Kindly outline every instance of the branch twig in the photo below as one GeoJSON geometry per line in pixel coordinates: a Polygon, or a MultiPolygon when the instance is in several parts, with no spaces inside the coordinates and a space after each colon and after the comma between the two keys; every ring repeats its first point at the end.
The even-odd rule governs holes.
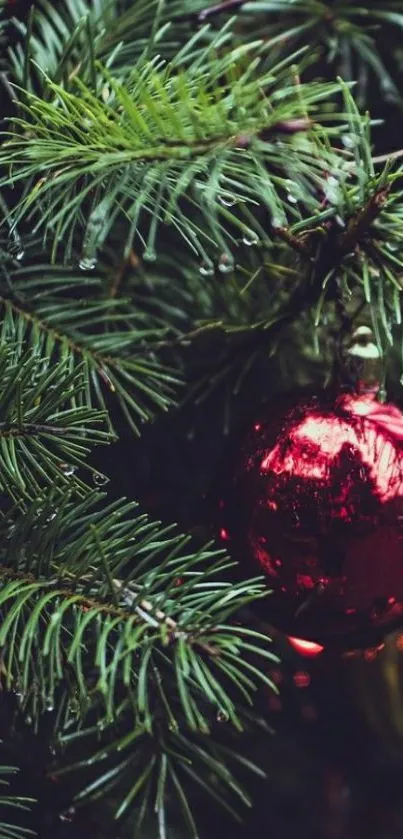
{"type": "Polygon", "coordinates": [[[365,206],[350,221],[347,230],[340,235],[338,242],[338,248],[343,255],[354,251],[359,242],[385,206],[390,189],[388,186],[375,192],[370,198],[365,206]]]}
{"type": "Polygon", "coordinates": [[[307,244],[299,238],[291,233],[291,231],[286,227],[273,227],[273,232],[294,250],[301,254],[306,258],[311,259],[312,255],[311,251],[307,244]]]}

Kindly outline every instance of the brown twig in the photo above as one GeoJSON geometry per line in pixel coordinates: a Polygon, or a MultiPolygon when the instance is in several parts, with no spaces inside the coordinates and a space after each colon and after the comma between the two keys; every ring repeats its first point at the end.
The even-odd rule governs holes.
{"type": "Polygon", "coordinates": [[[294,250],[302,255],[306,258],[311,259],[312,256],[311,251],[307,244],[299,238],[294,235],[290,231],[287,227],[274,227],[273,232],[294,250]]]}
{"type": "Polygon", "coordinates": [[[342,256],[354,251],[357,246],[381,212],[386,203],[390,189],[389,187],[384,187],[375,192],[370,198],[367,203],[350,221],[347,230],[338,237],[337,248],[342,256]]]}
{"type": "Polygon", "coordinates": [[[110,288],[109,293],[109,298],[115,298],[117,295],[119,290],[125,273],[127,263],[123,262],[119,264],[113,274],[110,288]]]}
{"type": "Polygon", "coordinates": [[[288,120],[281,120],[266,128],[261,129],[257,134],[241,134],[233,138],[233,144],[238,148],[248,148],[256,136],[261,140],[265,141],[270,140],[273,136],[278,134],[291,135],[307,131],[312,128],[314,122],[307,116],[288,120]]]}

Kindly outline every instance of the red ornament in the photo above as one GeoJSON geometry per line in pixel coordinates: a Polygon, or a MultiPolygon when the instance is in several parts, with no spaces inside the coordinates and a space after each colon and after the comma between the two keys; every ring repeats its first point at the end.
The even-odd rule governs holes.
{"type": "Polygon", "coordinates": [[[284,412],[274,413],[254,424],[240,452],[230,482],[220,505],[220,530],[230,551],[264,571],[272,594],[264,603],[270,622],[296,639],[320,643],[353,633],[364,636],[368,629],[389,627],[403,617],[403,415],[395,406],[379,404],[372,393],[358,395],[342,394],[335,399],[325,396],[305,399],[284,412]]]}

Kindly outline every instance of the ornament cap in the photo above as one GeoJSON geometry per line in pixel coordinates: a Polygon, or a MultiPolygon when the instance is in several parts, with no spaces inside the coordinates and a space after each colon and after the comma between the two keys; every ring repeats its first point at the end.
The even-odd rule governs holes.
{"type": "Polygon", "coordinates": [[[349,355],[365,359],[381,359],[381,352],[374,339],[373,331],[368,326],[362,325],[355,330],[351,338],[351,342],[348,351],[347,351],[349,355]]]}
{"type": "Polygon", "coordinates": [[[352,334],[349,346],[346,352],[351,364],[352,363],[355,369],[357,379],[356,388],[359,393],[374,393],[374,395],[380,390],[382,377],[382,354],[380,349],[376,342],[371,328],[365,325],[360,325],[352,334]]]}

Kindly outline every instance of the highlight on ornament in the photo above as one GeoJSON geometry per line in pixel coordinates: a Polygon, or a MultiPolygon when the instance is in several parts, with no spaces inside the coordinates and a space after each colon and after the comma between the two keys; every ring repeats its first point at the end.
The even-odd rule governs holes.
{"type": "Polygon", "coordinates": [[[363,389],[353,393],[340,391],[335,398],[326,393],[296,401],[291,407],[271,411],[254,422],[235,461],[220,507],[220,529],[226,545],[248,574],[252,566],[265,574],[271,594],[264,602],[267,620],[290,636],[290,642],[303,654],[303,644],[314,644],[305,648],[305,654],[316,654],[331,640],[346,639],[353,644],[355,635],[374,629],[382,631],[403,618],[403,414],[395,405],[378,403],[374,389],[363,389]]]}
{"type": "Polygon", "coordinates": [[[291,646],[301,655],[307,657],[315,657],[319,655],[324,651],[324,647],[317,643],[310,641],[290,636],[288,636],[288,640],[291,646]]]}

